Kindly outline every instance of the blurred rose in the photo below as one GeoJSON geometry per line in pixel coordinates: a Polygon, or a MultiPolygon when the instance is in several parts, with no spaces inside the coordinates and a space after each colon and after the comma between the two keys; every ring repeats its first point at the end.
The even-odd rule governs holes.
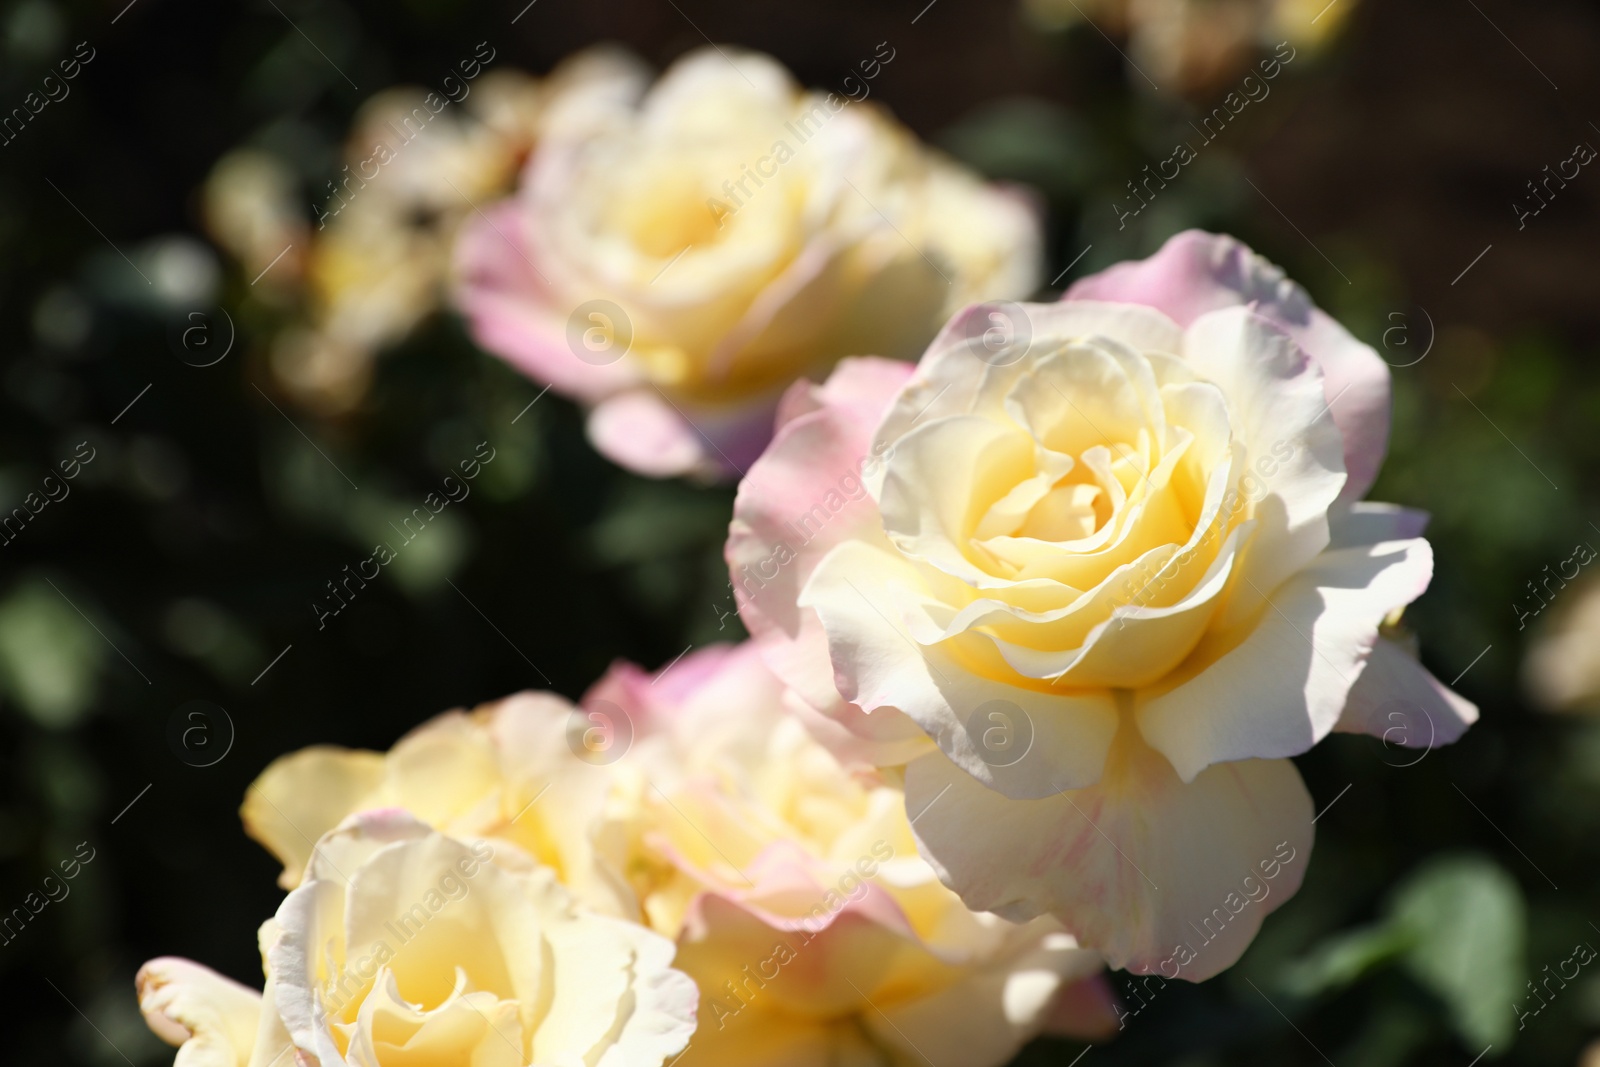
{"type": "Polygon", "coordinates": [[[273,344],[272,365],[275,378],[297,400],[331,415],[353,408],[365,394],[377,354],[405,337],[441,305],[456,231],[477,206],[507,193],[521,164],[553,117],[582,111],[587,95],[613,83],[632,62],[603,49],[575,55],[543,81],[472,59],[480,74],[474,79],[454,80],[453,99],[419,86],[397,86],[374,95],[356,114],[336,177],[309,191],[306,204],[296,203],[293,173],[287,162],[253,148],[232,153],[216,165],[204,188],[207,227],[253,280],[250,297],[291,311],[273,344]]]}
{"type": "MultiPolygon", "coordinates": [[[[1033,212],[1021,197],[990,186],[925,148],[869,101],[871,81],[850,77],[839,93],[802,93],[774,60],[758,54],[710,47],[680,60],[651,88],[639,71],[617,81],[606,108],[590,109],[580,122],[554,123],[528,164],[517,196],[470,223],[458,247],[459,301],[479,342],[534,378],[592,408],[588,430],[597,448],[624,466],[650,475],[726,474],[745,468],[770,437],[773,408],[781,391],[796,378],[823,374],[841,357],[862,352],[910,359],[952,310],[972,300],[1024,296],[1038,284],[1039,237],[1033,212]]],[[[894,50],[881,44],[869,68],[883,77],[894,50]]]]}
{"type": "Polygon", "coordinates": [[[1080,1038],[1102,1038],[1117,1028],[1109,990],[1100,974],[1102,963],[1049,918],[1021,925],[969,911],[917,854],[902,795],[876,776],[856,779],[782,708],[782,688],[749,644],[698,650],[655,676],[621,663],[584,698],[587,707],[622,710],[639,737],[629,758],[617,763],[611,845],[632,881],[651,927],[679,941],[678,963],[701,988],[700,1024],[682,1067],[920,1063],[927,1054],[943,1067],[993,1067],[1010,1059],[1024,1042],[1046,1029],[1080,1038]]]}
{"type": "MultiPolygon", "coordinates": [[[[1525,686],[1538,704],[1548,710],[1593,712],[1600,709],[1600,582],[1584,580],[1570,593],[1562,592],[1563,598],[1548,620],[1542,620],[1533,630],[1522,672],[1525,686]]],[[[1524,617],[1530,612],[1519,604],[1536,605],[1536,595],[1525,594],[1512,609],[1524,617]]],[[[1584,545],[1575,554],[1579,560],[1586,554],[1584,545]]]]}
{"type": "Polygon", "coordinates": [[[304,248],[310,232],[305,213],[296,201],[296,179],[288,164],[272,154],[258,149],[237,149],[215,163],[201,193],[206,226],[213,238],[255,277],[287,248],[274,273],[260,277],[267,294],[290,287],[301,277],[304,248]]]}
{"type": "Polygon", "coordinates": [[[824,387],[796,386],[774,443],[740,486],[727,554],[743,617],[778,673],[813,708],[832,717],[841,752],[884,765],[904,765],[907,808],[923,812],[915,829],[924,855],[970,906],[1021,920],[1049,912],[1116,965],[1146,972],[1175,965],[1196,981],[1233,963],[1269,912],[1298,887],[1312,841],[1312,803],[1288,758],[1337,729],[1371,732],[1408,746],[1453,741],[1478,714],[1378,631],[1427,587],[1433,566],[1422,514],[1390,505],[1353,503],[1375,478],[1388,435],[1387,367],[1272,266],[1232,239],[1193,232],[1176,236],[1155,256],[1082,281],[1057,305],[977,305],[950,322],[915,369],[870,359],[843,364],[824,387]],[[1278,878],[1258,901],[1237,909],[1241,881],[1271,862],[1278,878]],[[1202,921],[1216,913],[1218,925],[1193,949],[1202,921]]]}
{"type": "Polygon", "coordinates": [[[410,1064],[522,1065],[539,1063],[657,1066],[685,1047],[694,1028],[697,993],[691,981],[671,968],[672,944],[635,924],[576,912],[552,871],[534,864],[508,844],[467,843],[436,833],[403,812],[390,810],[355,817],[317,842],[303,881],[260,931],[266,986],[261,995],[188,961],[164,957],[147,963],[136,978],[141,1007],[153,1031],[179,1048],[177,1067],[268,1067],[282,1063],[403,1067],[410,1064]]]}
{"type": "MultiPolygon", "coordinates": [[[[1196,94],[1221,89],[1243,74],[1257,56],[1283,42],[1291,45],[1291,55],[1300,48],[1318,49],[1331,38],[1357,4],[1355,0],[1173,0],[1024,0],[1024,7],[1036,22],[1050,29],[1088,20],[1105,32],[1129,38],[1133,62],[1158,86],[1174,85],[1182,91],[1196,94]]],[[[1135,84],[1146,84],[1141,76],[1135,84]]]]}

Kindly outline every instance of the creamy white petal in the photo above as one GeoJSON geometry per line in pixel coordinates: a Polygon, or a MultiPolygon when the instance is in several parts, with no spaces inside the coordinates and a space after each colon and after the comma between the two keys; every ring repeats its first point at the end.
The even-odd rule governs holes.
{"type": "Polygon", "coordinates": [[[1210,636],[1170,681],[1139,695],[1138,726],[1151,745],[1164,754],[1187,782],[1211,764],[1254,758],[1284,757],[1304,752],[1333,729],[1377,639],[1380,624],[1392,610],[1415,599],[1426,588],[1432,572],[1432,551],[1426,540],[1412,539],[1330,550],[1271,593],[1255,624],[1242,633],[1210,636]]]}
{"type": "MultiPolygon", "coordinates": [[[[1365,733],[1383,740],[1386,746],[1424,749],[1457,741],[1479,717],[1479,708],[1438,681],[1410,653],[1394,642],[1381,638],[1375,644],[1335,726],[1336,732],[1365,733]]],[[[1390,762],[1409,762],[1413,758],[1392,753],[1390,762]]]]}
{"type": "Polygon", "coordinates": [[[150,1028],[167,1043],[180,1046],[173,1067],[245,1067],[249,1062],[261,1017],[261,994],[201,965],[176,957],[161,957],[142,965],[135,979],[140,1008],[150,1028]]]}
{"type": "Polygon", "coordinates": [[[936,817],[919,818],[914,826],[919,846],[945,882],[971,907],[1021,920],[1043,913],[1052,914],[1116,968],[1200,981],[1232,965],[1249,944],[1265,916],[1298,890],[1314,838],[1311,801],[1293,764],[1286,760],[1252,760],[1209,767],[1188,784],[1179,779],[1166,759],[1146,746],[1132,728],[1123,729],[1098,785],[1037,800],[1016,800],[984,787],[940,754],[923,756],[906,767],[907,810],[916,812],[937,798],[936,817]]]}
{"type": "Polygon", "coordinates": [[[1345,483],[1343,442],[1325,399],[1321,369],[1284,330],[1243,306],[1203,314],[1185,331],[1184,358],[1191,368],[1223,390],[1238,437],[1246,445],[1245,468],[1235,489],[1253,503],[1252,514],[1260,525],[1242,565],[1241,585],[1220,625],[1228,626],[1253,613],[1266,593],[1310,562],[1329,542],[1327,513],[1345,483]]]}
{"type": "Polygon", "coordinates": [[[1110,691],[1051,691],[1004,684],[973,672],[941,644],[920,645],[912,638],[921,590],[916,572],[895,555],[849,541],[836,547],[818,566],[801,597],[801,604],[816,610],[827,633],[842,696],[870,712],[892,706],[916,721],[951,759],[989,787],[1020,797],[1048,796],[1060,789],[1088,785],[1097,779],[1117,723],[1110,691]]]}

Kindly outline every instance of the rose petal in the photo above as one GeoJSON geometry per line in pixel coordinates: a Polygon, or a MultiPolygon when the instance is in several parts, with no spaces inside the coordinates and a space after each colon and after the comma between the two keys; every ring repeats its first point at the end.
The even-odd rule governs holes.
{"type": "Polygon", "coordinates": [[[546,934],[556,971],[555,995],[534,1043],[534,1063],[595,1062],[597,1067],[628,1067],[663,1064],[685,1048],[693,1034],[700,993],[690,976],[674,968],[674,943],[634,923],[586,915],[575,922],[553,926],[546,934]]]}
{"type": "Polygon", "coordinates": [[[1312,843],[1312,803],[1293,764],[1286,760],[1254,760],[1209,767],[1189,783],[1181,782],[1168,762],[1125,725],[1097,785],[1039,800],[1015,800],[986,788],[940,753],[921,757],[906,768],[907,811],[920,811],[937,798],[939,818],[920,818],[914,826],[919,846],[945,882],[973,909],[993,911],[1016,921],[1051,913],[1076,934],[1081,945],[1103,954],[1111,967],[1200,981],[1232,965],[1250,943],[1264,918],[1299,888],[1312,843]]]}
{"type": "Polygon", "coordinates": [[[577,358],[566,344],[567,319],[573,309],[561,307],[533,262],[533,246],[523,237],[524,216],[516,201],[505,201],[470,219],[463,227],[454,255],[459,276],[456,301],[464,315],[476,343],[501,356],[534,380],[548,383],[559,393],[592,402],[632,383],[636,376],[625,360],[599,366],[577,358]]]}
{"type": "Polygon", "coordinates": [[[1097,953],[1080,949],[1070,935],[1057,932],[1037,940],[1030,951],[998,960],[978,974],[935,995],[869,1012],[862,1022],[881,1044],[898,1049],[907,1061],[934,1062],[925,1058],[936,1054],[941,1062],[971,1065],[1003,1064],[1011,1060],[1026,1042],[1036,1035],[1068,982],[1097,974],[1103,965],[1097,953]]]}
{"type": "MultiPolygon", "coordinates": [[[[1106,336],[1140,351],[1180,353],[1184,336],[1180,327],[1160,311],[1132,305],[1078,301],[1071,303],[1021,305],[997,303],[972,305],[947,322],[917,365],[915,375],[894,398],[873,440],[874,451],[884,450],[922,422],[953,415],[986,414],[1005,419],[1005,399],[1029,363],[1025,357],[1034,338],[1069,340],[1106,336]],[[996,337],[994,347],[986,347],[983,338],[996,337]]],[[[875,496],[883,474],[879,470],[872,483],[875,496]]]]}
{"type": "Polygon", "coordinates": [[[1386,451],[1390,413],[1389,368],[1373,349],[1357,340],[1339,323],[1315,307],[1303,289],[1285,277],[1284,272],[1232,237],[1190,230],[1171,237],[1156,254],[1145,260],[1122,263],[1074,283],[1064,295],[1064,301],[1093,300],[1141,304],[1157,308],[1185,326],[1207,312],[1244,303],[1285,328],[1323,369],[1326,400],[1343,439],[1347,480],[1340,499],[1357,500],[1372,486],[1386,451]]]}
{"type": "Polygon", "coordinates": [[[595,448],[618,465],[652,477],[671,477],[687,473],[714,461],[712,449],[694,426],[662,397],[653,391],[638,389],[626,391],[600,402],[590,414],[587,424],[588,437],[595,448]]]}
{"type": "Polygon", "coordinates": [[[285,865],[278,881],[287,890],[299,885],[317,839],[336,826],[350,813],[380,803],[386,774],[383,754],[328,746],[315,746],[281,757],[270,763],[247,791],[240,813],[247,832],[285,865]]]}
{"type": "Polygon", "coordinates": [[[702,896],[693,936],[686,933],[680,944],[677,965],[704,982],[700,1027],[694,1042],[738,1041],[758,1032],[770,1017],[788,1015],[811,1019],[869,1015],[872,1000],[888,1008],[900,1000],[917,999],[964,977],[961,969],[941,961],[914,939],[851,910],[843,910],[828,923],[809,930],[776,931],[747,910],[716,894],[702,896]],[[736,995],[747,1002],[742,1011],[736,995]]]}
{"type": "Polygon", "coordinates": [[[845,542],[825,556],[802,593],[800,603],[817,611],[827,635],[839,693],[869,713],[890,706],[915,720],[947,756],[984,784],[1015,798],[1048,797],[1062,788],[1086,786],[1097,779],[1118,723],[1111,690],[1042,691],[999,683],[974,672],[939,644],[919,644],[912,635],[925,593],[918,573],[899,555],[858,542],[845,542]]]}
{"type": "Polygon", "coordinates": [[[1304,752],[1333,729],[1377,639],[1379,627],[1390,611],[1419,597],[1432,575],[1432,551],[1426,540],[1415,539],[1333,549],[1271,593],[1257,623],[1244,635],[1210,635],[1173,677],[1141,698],[1137,722],[1147,741],[1169,759],[1186,782],[1210,765],[1243,759],[1284,757],[1304,752]]]}
{"type": "Polygon", "coordinates": [[[792,414],[740,485],[725,552],[741,617],[758,642],[772,669],[811,706],[826,713],[839,703],[824,632],[814,614],[796,605],[797,595],[822,557],[835,544],[861,535],[883,541],[875,506],[863,489],[863,463],[867,463],[872,432],[897,388],[913,371],[909,365],[887,360],[851,359],[842,361],[824,386],[795,386],[785,404],[786,414],[800,410],[803,395],[813,407],[803,414],[792,414]]]}
{"type": "Polygon", "coordinates": [[[181,1046],[173,1067],[244,1067],[250,1060],[261,1018],[261,994],[198,964],[176,957],[160,957],[144,964],[135,977],[140,1009],[152,1031],[170,1045],[181,1046]]]}
{"type": "Polygon", "coordinates": [[[1381,738],[1385,744],[1424,749],[1457,741],[1479,717],[1478,708],[1440,682],[1400,645],[1379,638],[1350,693],[1345,709],[1334,728],[1337,732],[1362,733],[1381,738]]]}
{"type": "Polygon", "coordinates": [[[1255,614],[1264,596],[1290,575],[1298,572],[1329,544],[1328,512],[1345,482],[1339,433],[1327,415],[1321,371],[1282,329],[1244,307],[1220,310],[1199,316],[1185,333],[1184,360],[1198,374],[1220,387],[1246,444],[1246,469],[1235,491],[1254,501],[1253,512],[1258,527],[1243,561],[1231,603],[1216,624],[1223,628],[1255,614]]]}

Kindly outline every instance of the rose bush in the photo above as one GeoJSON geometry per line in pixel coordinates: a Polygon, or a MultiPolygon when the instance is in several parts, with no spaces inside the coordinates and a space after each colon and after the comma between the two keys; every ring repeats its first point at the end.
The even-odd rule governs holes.
{"type": "MultiPolygon", "coordinates": [[[[1033,211],[1020,196],[992,187],[926,148],[869,102],[866,80],[847,95],[801,92],[778,63],[760,54],[708,47],[677,62],[651,88],[640,69],[617,73],[603,106],[586,108],[581,121],[551,123],[529,161],[516,198],[492,207],[465,229],[458,247],[458,301],[478,342],[536,379],[592,408],[588,431],[597,448],[622,465],[650,475],[729,474],[744,468],[768,441],[776,398],[795,378],[824,374],[841,357],[862,352],[913,358],[952,310],[973,300],[1024,297],[1038,282],[1039,237],[1033,211]]],[[[881,76],[894,54],[885,44],[862,66],[881,76]]]]}
{"type": "Polygon", "coordinates": [[[1155,257],[1081,281],[1056,305],[976,305],[951,320],[915,369],[875,359],[843,363],[824,386],[797,385],[783,403],[777,437],[740,486],[727,552],[742,615],[776,672],[827,725],[821,734],[851,759],[902,767],[922,853],[970,907],[1023,920],[1050,913],[1115,966],[1204,978],[1237,960],[1265,916],[1298,888],[1312,841],[1312,804],[1289,758],[1336,730],[1369,731],[1412,746],[1454,741],[1477,714],[1381,632],[1428,586],[1432,562],[1420,512],[1357,501],[1374,480],[1388,436],[1387,367],[1270,264],[1234,240],[1193,232],[1174,237],[1155,257]],[[1258,898],[1241,876],[1259,886],[1269,863],[1276,882],[1258,898]]]}
{"type": "Polygon", "coordinates": [[[694,1028],[697,994],[692,981],[671,967],[672,943],[635,924],[576,911],[553,871],[539,866],[506,842],[469,844],[440,834],[394,808],[355,816],[319,840],[300,883],[260,932],[266,987],[260,994],[184,959],[163,958],[146,963],[137,978],[141,1008],[155,1033],[179,1047],[178,1067],[269,1067],[273,1065],[517,1065],[551,1063],[655,1067],[685,1047],[694,1028]]]}

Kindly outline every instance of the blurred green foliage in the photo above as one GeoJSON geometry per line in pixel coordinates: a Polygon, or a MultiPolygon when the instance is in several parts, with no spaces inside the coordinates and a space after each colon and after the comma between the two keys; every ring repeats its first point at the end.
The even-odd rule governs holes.
{"type": "Polygon", "coordinates": [[[1517,1000],[1526,966],[1524,947],[1526,908],[1518,884],[1490,858],[1472,855],[1435,857],[1395,888],[1378,923],[1336,933],[1310,951],[1284,975],[1284,988],[1304,998],[1339,991],[1385,963],[1395,962],[1444,1003],[1456,1033],[1470,1047],[1508,1043],[1513,1037],[1513,1016],[1503,1006],[1517,1000]]]}

